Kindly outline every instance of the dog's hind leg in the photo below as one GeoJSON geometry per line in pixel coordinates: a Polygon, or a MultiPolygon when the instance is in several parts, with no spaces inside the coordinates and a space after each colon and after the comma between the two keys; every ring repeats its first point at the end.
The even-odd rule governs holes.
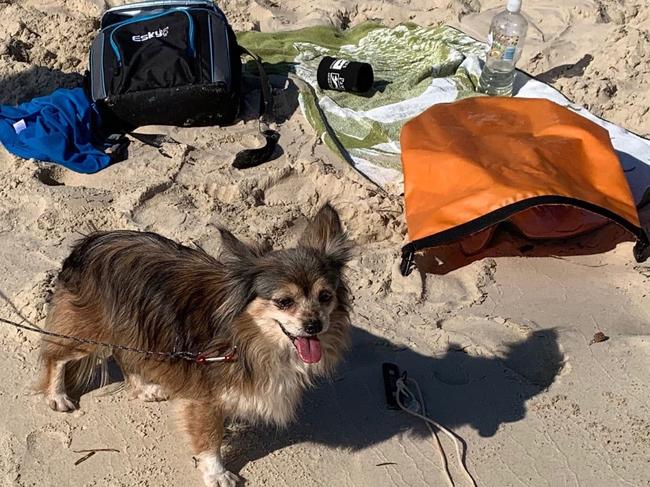
{"type": "Polygon", "coordinates": [[[45,400],[49,407],[55,411],[62,412],[69,412],[77,409],[76,404],[71,400],[66,391],[65,382],[65,366],[70,360],[74,360],[74,356],[68,360],[64,359],[57,360],[49,357],[44,359],[44,383],[43,392],[45,396],[45,400]]]}
{"type": "Polygon", "coordinates": [[[205,401],[183,401],[182,408],[182,417],[185,430],[189,436],[193,453],[198,460],[198,466],[202,473],[206,487],[235,487],[240,479],[224,467],[221,455],[221,448],[224,431],[224,420],[222,414],[215,405],[205,401]]]}
{"type": "MultiPolygon", "coordinates": [[[[66,365],[74,361],[87,361],[89,365],[94,365],[96,346],[59,338],[43,337],[40,356],[41,366],[41,379],[37,389],[44,394],[46,403],[51,409],[61,412],[69,412],[78,408],[68,394],[69,390],[79,390],[92,379],[92,367],[77,367],[74,374],[66,373],[66,365]]],[[[74,306],[71,302],[70,296],[64,291],[59,291],[55,296],[47,321],[46,329],[59,334],[98,340],[104,338],[100,334],[96,319],[88,310],[82,310],[74,306]]]]}

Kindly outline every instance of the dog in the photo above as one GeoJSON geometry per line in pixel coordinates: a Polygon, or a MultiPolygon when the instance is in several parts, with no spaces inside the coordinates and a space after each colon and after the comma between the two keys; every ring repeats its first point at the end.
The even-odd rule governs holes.
{"type": "MultiPolygon", "coordinates": [[[[189,248],[153,233],[129,231],[96,232],[78,241],[63,263],[46,321],[47,331],[154,353],[146,354],[114,347],[110,352],[138,396],[147,401],[171,399],[179,402],[182,424],[207,487],[234,487],[240,479],[224,467],[221,451],[225,418],[286,426],[295,416],[303,391],[318,378],[330,376],[349,345],[351,295],[343,274],[353,249],[336,212],[328,203],[309,221],[295,248],[280,250],[244,243],[221,227],[222,253],[216,258],[199,248],[189,248]],[[221,356],[224,350],[232,350],[221,362],[210,362],[208,358],[221,356]],[[174,353],[180,351],[206,360],[190,360],[174,353]]],[[[92,377],[85,372],[95,369],[103,351],[101,346],[48,336],[42,340],[40,389],[52,410],[65,412],[77,409],[68,392],[85,387],[92,377]]]]}

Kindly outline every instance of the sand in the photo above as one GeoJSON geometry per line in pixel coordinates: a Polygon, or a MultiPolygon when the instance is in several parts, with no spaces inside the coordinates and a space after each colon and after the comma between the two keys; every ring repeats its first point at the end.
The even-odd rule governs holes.
{"type": "MultiPolygon", "coordinates": [[[[242,173],[229,166],[237,150],[257,145],[254,122],[227,128],[169,129],[181,145],[165,145],[162,151],[133,142],[128,160],[91,177],[17,158],[0,149],[0,289],[28,320],[42,324],[57,269],[75,239],[95,228],[152,230],[188,244],[195,241],[212,253],[219,249],[216,225],[225,225],[243,238],[264,239],[280,247],[293,243],[305,220],[327,199],[338,208],[358,250],[348,272],[354,295],[354,346],[334,381],[308,393],[298,422],[284,431],[234,424],[229,435],[227,463],[253,486],[445,486],[440,463],[425,426],[402,413],[385,409],[380,363],[394,360],[422,385],[430,415],[465,439],[468,465],[481,486],[601,487],[650,485],[650,377],[650,298],[650,266],[634,264],[628,242],[604,254],[568,258],[504,257],[482,260],[444,276],[400,276],[397,267],[405,232],[401,199],[384,195],[321,145],[295,105],[296,92],[276,90],[284,154],[276,161],[242,173]],[[603,331],[610,340],[589,345],[595,332],[603,331]]],[[[105,388],[83,395],[80,411],[66,416],[53,412],[27,390],[36,375],[37,337],[2,326],[0,334],[0,486],[201,486],[200,477],[175,428],[170,403],[140,403],[125,391],[109,394],[105,388]],[[83,449],[110,448],[120,452],[99,452],[75,467],[83,449]]],[[[650,5],[641,0],[527,0],[524,7],[533,24],[520,67],[559,88],[577,103],[642,135],[650,135],[650,5]]],[[[79,82],[102,2],[86,0],[0,0],[0,103],[17,103],[79,82]]],[[[325,23],[346,27],[374,18],[391,25],[408,20],[423,24],[450,23],[481,39],[500,0],[454,0],[318,1],[310,0],[234,0],[223,5],[236,29],[278,30],[325,23]]],[[[16,318],[9,304],[0,302],[0,316],[16,318]]],[[[465,485],[452,456],[450,463],[458,485],[465,485]]],[[[447,452],[453,453],[452,444],[442,439],[447,452]]]]}

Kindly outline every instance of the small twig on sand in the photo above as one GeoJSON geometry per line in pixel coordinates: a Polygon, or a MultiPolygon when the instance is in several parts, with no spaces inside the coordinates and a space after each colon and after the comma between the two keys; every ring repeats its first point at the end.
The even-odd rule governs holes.
{"type": "Polygon", "coordinates": [[[109,448],[105,448],[107,449],[95,449],[79,450],[75,450],[72,452],[76,453],[80,453],[99,452],[113,452],[120,453],[120,450],[109,448]]]}
{"type": "Polygon", "coordinates": [[[87,460],[93,456],[94,456],[96,452],[92,451],[91,451],[84,456],[78,459],[74,464],[76,466],[87,460]]]}
{"type": "Polygon", "coordinates": [[[75,453],[85,453],[87,454],[80,458],[73,464],[76,466],[82,463],[87,460],[93,456],[98,452],[115,452],[120,453],[120,450],[107,448],[105,449],[98,449],[76,450],[72,451],[75,453]]]}

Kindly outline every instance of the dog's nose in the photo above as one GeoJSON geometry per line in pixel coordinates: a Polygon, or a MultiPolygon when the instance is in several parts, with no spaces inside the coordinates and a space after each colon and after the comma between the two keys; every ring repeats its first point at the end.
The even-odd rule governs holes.
{"type": "Polygon", "coordinates": [[[313,319],[308,321],[304,324],[304,330],[309,334],[313,335],[318,333],[322,331],[323,327],[321,321],[317,319],[313,319]]]}

